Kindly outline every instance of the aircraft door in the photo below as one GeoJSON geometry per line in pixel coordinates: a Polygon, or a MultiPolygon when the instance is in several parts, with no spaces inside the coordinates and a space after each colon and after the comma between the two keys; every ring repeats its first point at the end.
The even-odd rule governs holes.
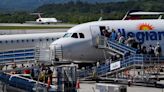
{"type": "Polygon", "coordinates": [[[98,38],[102,36],[104,36],[103,30],[107,30],[109,29],[109,27],[104,26],[100,26],[95,25],[91,26],[91,30],[92,42],[93,46],[97,46],[98,45],[98,41],[99,39],[98,38]],[[108,29],[107,29],[107,28],[108,28],[108,29]]]}
{"type": "Polygon", "coordinates": [[[90,30],[91,28],[90,32],[91,30],[92,43],[93,46],[97,46],[98,44],[97,45],[97,40],[98,36],[102,35],[101,34],[100,30],[100,26],[94,25],[92,26],[91,26],[90,30]]]}

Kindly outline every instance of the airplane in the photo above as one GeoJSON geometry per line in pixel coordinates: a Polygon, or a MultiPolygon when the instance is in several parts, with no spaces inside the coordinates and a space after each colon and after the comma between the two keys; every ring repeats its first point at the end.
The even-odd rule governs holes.
{"type": "Polygon", "coordinates": [[[101,49],[97,48],[97,37],[102,36],[102,29],[105,29],[109,31],[107,32],[111,32],[111,30],[115,30],[116,32],[120,32],[126,39],[128,36],[132,36],[143,45],[146,46],[153,45],[154,47],[158,41],[162,47],[162,52],[164,55],[164,40],[163,42],[164,36],[164,29],[163,24],[164,26],[164,20],[160,18],[162,18],[163,12],[131,12],[127,15],[136,15],[134,16],[143,15],[159,15],[158,19],[138,19],[138,18],[134,20],[135,19],[126,19],[125,17],[121,20],[108,20],[96,21],[80,24],[69,29],[65,35],[61,38],[53,42],[50,46],[51,55],[52,59],[50,60],[54,60],[59,57],[58,53],[55,51],[60,49],[62,52],[62,59],[73,60],[71,61],[88,62],[95,62],[105,60],[104,55],[104,49],[101,49]]]}
{"type": "Polygon", "coordinates": [[[36,19],[36,23],[43,24],[57,23],[62,22],[60,21],[55,18],[45,18],[41,17],[41,14],[43,13],[33,13],[30,15],[38,15],[38,19],[36,19]]]}
{"type": "Polygon", "coordinates": [[[49,49],[49,45],[54,41],[58,39],[64,35],[66,33],[64,32],[57,32],[53,33],[45,33],[29,34],[21,34],[5,35],[1,35],[0,38],[0,63],[5,63],[15,61],[13,62],[28,61],[29,60],[33,61],[38,57],[39,61],[40,59],[45,60],[41,55],[42,53],[42,56],[46,56],[45,54],[49,52],[45,51],[40,51],[43,50],[47,50],[49,49]],[[37,50],[39,50],[38,53],[37,52],[36,54],[37,50]],[[37,56],[35,55],[39,54],[39,56],[37,56]]]}

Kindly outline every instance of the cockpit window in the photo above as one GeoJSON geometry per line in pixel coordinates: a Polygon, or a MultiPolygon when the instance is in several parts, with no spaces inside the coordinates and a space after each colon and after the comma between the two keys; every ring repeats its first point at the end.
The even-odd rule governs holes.
{"type": "Polygon", "coordinates": [[[84,38],[84,34],[83,33],[79,33],[80,38],[84,38]]]}
{"type": "Polygon", "coordinates": [[[62,37],[66,38],[71,37],[72,33],[67,33],[62,37]]]}
{"type": "Polygon", "coordinates": [[[72,33],[74,34],[70,37],[74,38],[78,38],[78,37],[77,33],[72,33]]]}

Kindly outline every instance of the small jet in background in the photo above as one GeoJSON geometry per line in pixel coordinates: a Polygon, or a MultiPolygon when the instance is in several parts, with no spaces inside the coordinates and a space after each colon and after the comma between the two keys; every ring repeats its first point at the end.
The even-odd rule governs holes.
{"type": "Polygon", "coordinates": [[[61,22],[62,21],[55,19],[57,18],[45,18],[41,17],[41,14],[44,14],[42,13],[31,13],[31,15],[38,15],[38,19],[36,19],[36,23],[43,24],[57,23],[61,22]]]}

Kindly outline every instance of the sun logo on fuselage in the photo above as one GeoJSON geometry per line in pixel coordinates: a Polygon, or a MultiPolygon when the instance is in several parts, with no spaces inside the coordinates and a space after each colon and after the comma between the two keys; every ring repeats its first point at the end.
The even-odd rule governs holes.
{"type": "Polygon", "coordinates": [[[139,30],[148,31],[155,29],[154,28],[152,25],[145,23],[141,24],[139,24],[138,28],[139,30]]]}

